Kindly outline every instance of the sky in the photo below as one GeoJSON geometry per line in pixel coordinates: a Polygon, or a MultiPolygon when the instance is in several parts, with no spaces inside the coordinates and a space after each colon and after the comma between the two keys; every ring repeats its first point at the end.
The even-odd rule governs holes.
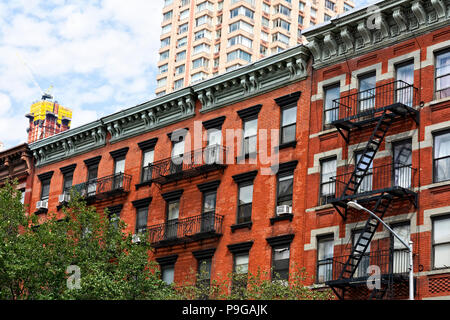
{"type": "MultiPolygon", "coordinates": [[[[24,115],[29,112],[30,105],[41,98],[41,90],[45,91],[52,85],[52,94],[59,103],[73,110],[72,128],[76,127],[117,111],[131,107],[154,98],[162,16],[163,0],[91,0],[87,1],[53,0],[0,0],[0,141],[4,143],[6,149],[27,141],[28,120],[24,115]]],[[[364,5],[367,0],[354,0],[357,6],[364,5]]]]}

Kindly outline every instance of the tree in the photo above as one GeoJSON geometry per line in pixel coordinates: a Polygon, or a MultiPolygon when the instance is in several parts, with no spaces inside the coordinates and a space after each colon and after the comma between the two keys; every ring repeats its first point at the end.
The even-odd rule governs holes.
{"type": "Polygon", "coordinates": [[[20,200],[20,193],[15,190],[15,184],[7,182],[0,190],[0,299],[162,299],[173,296],[173,287],[165,284],[160,278],[159,271],[155,263],[149,260],[150,244],[144,239],[138,244],[132,243],[130,234],[123,233],[125,226],[123,222],[116,223],[109,221],[107,212],[100,214],[92,207],[88,207],[84,201],[73,193],[70,203],[63,208],[59,220],[56,214],[47,214],[45,221],[39,225],[36,215],[27,216],[20,200]],[[76,284],[77,274],[67,274],[68,270],[80,271],[80,287],[75,289],[71,284],[76,284]]]}

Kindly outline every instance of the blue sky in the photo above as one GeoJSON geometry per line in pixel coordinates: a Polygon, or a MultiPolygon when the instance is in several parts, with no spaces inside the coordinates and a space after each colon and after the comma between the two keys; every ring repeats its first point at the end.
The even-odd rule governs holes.
{"type": "MultiPolygon", "coordinates": [[[[40,99],[41,94],[39,88],[34,84],[33,77],[43,91],[53,85],[52,94],[59,103],[73,110],[72,128],[97,119],[102,116],[139,104],[154,97],[156,67],[160,42],[160,27],[162,15],[163,0],[99,0],[80,1],[58,0],[0,0],[0,140],[8,148],[26,141],[27,119],[23,116],[28,112],[32,102],[40,99]]],[[[367,2],[355,0],[355,4],[359,6],[367,2]]]]}

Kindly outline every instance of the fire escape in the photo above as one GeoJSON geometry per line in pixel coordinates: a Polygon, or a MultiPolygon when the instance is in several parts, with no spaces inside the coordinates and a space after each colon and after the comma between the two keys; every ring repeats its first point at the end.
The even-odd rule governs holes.
{"type": "MultiPolygon", "coordinates": [[[[333,105],[334,119],[332,123],[348,145],[371,133],[361,152],[355,158],[354,165],[347,166],[345,172],[334,177],[335,183],[335,194],[331,202],[345,222],[350,208],[346,205],[350,201],[357,201],[382,218],[390,207],[397,201],[409,201],[417,208],[417,195],[414,190],[415,176],[416,171],[411,165],[412,146],[407,144],[397,152],[392,162],[387,164],[380,160],[384,165],[374,166],[374,160],[378,151],[390,128],[397,122],[413,121],[419,125],[419,112],[414,108],[418,105],[417,89],[411,85],[402,81],[396,81],[370,89],[347,95],[335,100],[333,105]]],[[[408,261],[407,252],[394,252],[392,247],[388,250],[371,250],[370,245],[380,222],[369,215],[362,229],[354,238],[349,255],[333,258],[332,269],[328,284],[340,299],[352,299],[356,296],[372,299],[382,299],[387,297],[387,293],[393,298],[393,289],[397,282],[405,281],[407,272],[408,261]],[[369,265],[375,265],[380,268],[381,289],[367,290],[368,270],[369,265]]]]}

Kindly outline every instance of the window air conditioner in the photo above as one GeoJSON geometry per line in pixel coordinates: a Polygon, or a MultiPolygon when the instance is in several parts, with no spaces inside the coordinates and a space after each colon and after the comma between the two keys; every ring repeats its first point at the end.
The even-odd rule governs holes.
{"type": "Polygon", "coordinates": [[[59,196],[59,203],[68,203],[70,200],[70,195],[68,194],[62,194],[60,195],[59,196]]]}
{"type": "Polygon", "coordinates": [[[48,202],[47,200],[43,200],[41,201],[37,201],[36,206],[37,209],[48,209],[48,202]]]}
{"type": "Polygon", "coordinates": [[[277,206],[277,215],[289,214],[292,213],[292,207],[288,205],[280,205],[282,206],[277,206]]]}

